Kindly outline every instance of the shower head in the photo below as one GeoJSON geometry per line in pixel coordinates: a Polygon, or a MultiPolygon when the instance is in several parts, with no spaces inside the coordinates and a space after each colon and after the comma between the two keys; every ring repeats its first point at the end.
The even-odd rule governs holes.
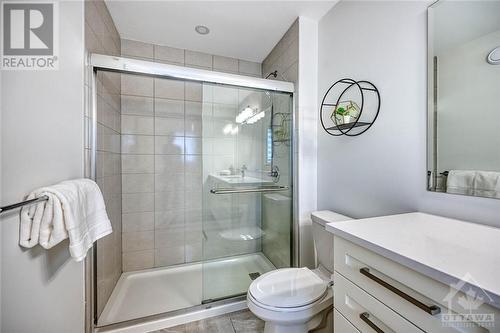
{"type": "Polygon", "coordinates": [[[275,71],[270,73],[266,76],[266,80],[267,79],[271,76],[274,76],[272,77],[277,78],[278,72],[276,69],[275,71]]]}
{"type": "Polygon", "coordinates": [[[498,46],[489,53],[487,57],[487,61],[489,64],[496,65],[500,65],[500,46],[498,46]]]}

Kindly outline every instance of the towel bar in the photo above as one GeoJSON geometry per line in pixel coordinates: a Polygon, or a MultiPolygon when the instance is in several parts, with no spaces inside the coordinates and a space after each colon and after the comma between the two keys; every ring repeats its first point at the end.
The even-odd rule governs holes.
{"type": "Polygon", "coordinates": [[[27,205],[33,204],[39,202],[45,201],[49,199],[48,196],[42,196],[37,198],[28,200],[13,204],[1,207],[0,208],[0,213],[24,206],[27,205]]]}
{"type": "Polygon", "coordinates": [[[288,190],[290,188],[287,186],[264,186],[260,187],[251,187],[229,188],[214,188],[210,190],[210,193],[215,194],[229,194],[242,193],[265,192],[271,192],[288,190]]]}

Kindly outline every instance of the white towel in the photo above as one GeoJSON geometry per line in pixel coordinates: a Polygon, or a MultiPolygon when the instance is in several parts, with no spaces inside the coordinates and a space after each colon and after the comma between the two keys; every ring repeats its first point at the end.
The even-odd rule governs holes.
{"type": "Polygon", "coordinates": [[[39,244],[47,250],[69,237],[69,252],[76,262],[85,258],[87,252],[94,242],[112,232],[111,224],[106,212],[102,194],[97,184],[89,179],[76,179],[78,180],[65,181],[53,186],[38,189],[29,194],[27,200],[46,195],[49,200],[30,206],[24,207],[21,212],[20,239],[20,245],[29,248],[39,244]]]}
{"type": "Polygon", "coordinates": [[[493,198],[500,198],[500,172],[482,171],[477,171],[475,179],[475,190],[474,195],[477,196],[493,198]]]}
{"type": "Polygon", "coordinates": [[[475,173],[475,171],[461,170],[450,170],[447,177],[446,182],[446,192],[454,194],[473,195],[473,188],[475,173]]]}
{"type": "Polygon", "coordinates": [[[493,198],[500,198],[500,172],[469,170],[450,170],[447,179],[447,192],[450,193],[493,198]]]}

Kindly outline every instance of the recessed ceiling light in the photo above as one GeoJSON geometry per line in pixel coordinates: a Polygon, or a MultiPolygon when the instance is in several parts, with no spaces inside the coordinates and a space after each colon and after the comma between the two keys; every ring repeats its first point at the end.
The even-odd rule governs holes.
{"type": "Polygon", "coordinates": [[[210,31],[208,27],[201,25],[199,25],[195,27],[195,31],[200,34],[203,35],[207,35],[210,31]]]}

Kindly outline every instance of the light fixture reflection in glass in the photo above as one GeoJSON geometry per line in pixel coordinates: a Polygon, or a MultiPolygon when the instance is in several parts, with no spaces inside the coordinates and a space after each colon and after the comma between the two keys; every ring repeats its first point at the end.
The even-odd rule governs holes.
{"type": "Polygon", "coordinates": [[[236,125],[231,124],[227,124],[223,129],[223,133],[226,135],[230,134],[233,135],[237,134],[239,130],[238,126],[236,125]]]}
{"type": "Polygon", "coordinates": [[[265,116],[265,112],[263,111],[261,112],[256,114],[249,118],[246,122],[248,124],[252,124],[263,118],[265,116]]]}
{"type": "Polygon", "coordinates": [[[237,115],[236,120],[237,123],[243,123],[249,119],[255,112],[250,106],[247,106],[244,110],[237,115]]]}
{"type": "Polygon", "coordinates": [[[252,124],[256,122],[265,116],[265,112],[264,111],[258,112],[257,108],[253,109],[249,106],[248,106],[236,116],[236,123],[241,124],[252,124]]]}

